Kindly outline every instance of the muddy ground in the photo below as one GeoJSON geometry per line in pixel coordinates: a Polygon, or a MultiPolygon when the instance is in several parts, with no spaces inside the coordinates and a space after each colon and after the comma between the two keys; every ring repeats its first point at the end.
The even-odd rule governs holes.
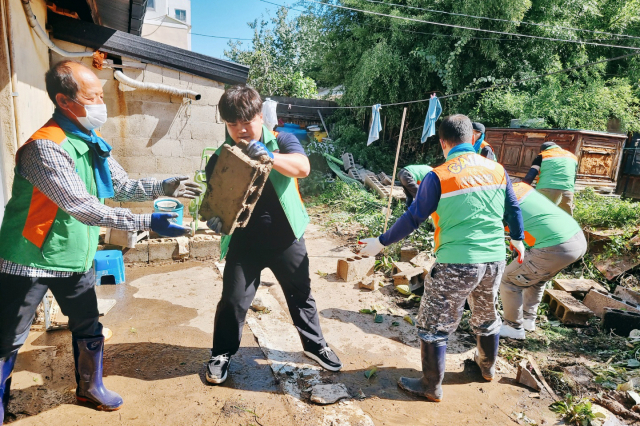
{"type": "Polygon", "coordinates": [[[117,304],[101,321],[114,332],[105,349],[105,385],[123,396],[125,404],[118,412],[106,413],[75,403],[71,334],[65,330],[46,332],[34,330],[18,356],[7,423],[18,426],[27,425],[213,425],[502,425],[517,424],[517,413],[524,413],[540,425],[560,424],[547,407],[552,401],[546,393],[535,399],[531,391],[515,383],[516,370],[501,358],[498,365],[499,378],[490,383],[483,380],[477,367],[469,361],[473,357],[474,339],[466,333],[456,333],[449,343],[443,403],[432,403],[409,396],[398,389],[396,382],[400,376],[418,377],[420,368],[419,347],[415,328],[402,319],[406,313],[415,317],[418,307],[398,308],[391,285],[372,292],[358,289],[356,283],[339,282],[335,274],[337,260],[351,252],[344,240],[329,234],[319,223],[310,225],[306,235],[311,267],[313,289],[326,339],[345,364],[341,373],[320,372],[313,362],[300,355],[302,348],[293,331],[282,292],[271,272],[265,270],[259,294],[271,311],[265,314],[251,312],[244,330],[241,349],[232,359],[230,378],[221,386],[209,386],[204,379],[204,369],[211,345],[213,320],[222,285],[220,272],[213,262],[189,261],[164,265],[127,267],[126,285],[104,285],[97,288],[99,297],[117,299],[117,304]],[[354,400],[320,407],[309,402],[309,386],[315,383],[344,383],[354,400]],[[373,317],[357,311],[377,304],[384,317],[383,323],[374,323],[373,317]],[[375,365],[378,372],[369,379],[363,374],[375,365]]]}

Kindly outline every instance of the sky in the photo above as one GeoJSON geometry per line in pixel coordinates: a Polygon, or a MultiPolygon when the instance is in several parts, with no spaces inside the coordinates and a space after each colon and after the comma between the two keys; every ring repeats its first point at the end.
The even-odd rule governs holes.
{"type": "MultiPolygon", "coordinates": [[[[247,23],[264,16],[274,16],[278,7],[272,4],[265,3],[258,0],[233,0],[229,1],[191,0],[192,51],[224,59],[223,51],[228,48],[228,39],[206,37],[195,35],[202,34],[217,36],[251,39],[254,32],[248,27],[247,23]]],[[[268,0],[271,2],[290,6],[294,1],[288,0],[268,0]]],[[[251,41],[244,40],[242,48],[246,49],[251,45],[251,41]]],[[[289,17],[297,16],[300,12],[290,11],[289,17]]]]}

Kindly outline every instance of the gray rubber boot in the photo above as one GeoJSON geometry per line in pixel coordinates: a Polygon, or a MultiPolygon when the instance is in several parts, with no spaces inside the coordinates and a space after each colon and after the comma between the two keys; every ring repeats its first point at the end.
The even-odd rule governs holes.
{"type": "Polygon", "coordinates": [[[483,378],[488,381],[492,381],[495,374],[495,364],[498,356],[498,352],[500,333],[487,336],[477,336],[477,352],[475,358],[476,364],[480,367],[483,378]]]}
{"type": "Polygon", "coordinates": [[[446,341],[426,342],[421,339],[421,352],[423,376],[420,378],[409,378],[401,377],[398,381],[398,386],[409,393],[426,398],[430,401],[437,402],[441,401],[443,394],[441,383],[444,377],[445,368],[446,346],[446,341]]]}

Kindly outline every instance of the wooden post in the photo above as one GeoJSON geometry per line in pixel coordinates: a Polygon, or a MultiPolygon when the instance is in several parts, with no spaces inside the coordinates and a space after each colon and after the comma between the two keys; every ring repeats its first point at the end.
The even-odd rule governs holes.
{"type": "Polygon", "coordinates": [[[390,208],[392,200],[394,186],[397,166],[398,162],[401,145],[403,134],[406,115],[407,111],[407,107],[404,107],[403,114],[401,122],[401,127],[398,142],[396,154],[393,171],[391,178],[391,186],[385,220],[384,231],[385,233],[387,230],[388,221],[390,214],[390,208]]]}
{"type": "Polygon", "coordinates": [[[320,110],[318,109],[317,111],[319,115],[324,129],[327,134],[327,137],[329,137],[329,134],[327,128],[323,119],[323,117],[320,110]]]}

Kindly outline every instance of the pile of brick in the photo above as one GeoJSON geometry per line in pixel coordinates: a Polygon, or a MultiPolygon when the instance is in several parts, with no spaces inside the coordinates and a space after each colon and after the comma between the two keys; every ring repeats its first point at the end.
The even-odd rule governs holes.
{"type": "Polygon", "coordinates": [[[601,318],[603,328],[607,331],[612,331],[621,336],[628,336],[631,330],[640,328],[640,293],[618,285],[614,294],[610,294],[605,288],[594,280],[584,279],[553,279],[553,289],[546,289],[541,302],[549,304],[549,312],[559,319],[563,323],[569,325],[587,325],[589,319],[596,316],[601,318]]]}
{"type": "Polygon", "coordinates": [[[383,172],[376,174],[371,171],[366,169],[359,164],[355,163],[352,153],[346,153],[342,155],[343,167],[344,169],[351,178],[359,181],[367,187],[372,189],[378,196],[384,199],[388,199],[391,192],[393,198],[399,200],[405,200],[406,198],[403,190],[397,185],[394,186],[392,191],[392,182],[391,178],[383,172]]]}

